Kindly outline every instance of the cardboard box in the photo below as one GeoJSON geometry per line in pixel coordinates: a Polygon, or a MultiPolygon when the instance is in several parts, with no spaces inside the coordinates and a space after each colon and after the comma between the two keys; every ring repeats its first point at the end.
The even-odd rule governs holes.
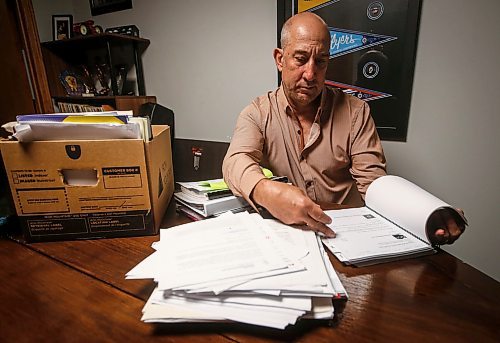
{"type": "Polygon", "coordinates": [[[133,236],[157,234],[164,214],[172,195],[174,188],[169,126],[153,126],[153,139],[149,142],[133,139],[78,141],[40,141],[25,143],[4,140],[0,142],[1,151],[15,207],[24,231],[26,240],[33,242],[59,240],[133,236]]]}

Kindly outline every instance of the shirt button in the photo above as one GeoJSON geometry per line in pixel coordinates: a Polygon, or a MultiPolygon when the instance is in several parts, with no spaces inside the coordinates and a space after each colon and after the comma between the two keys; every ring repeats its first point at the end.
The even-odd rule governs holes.
{"type": "Polygon", "coordinates": [[[298,134],[300,135],[301,134],[301,130],[298,130],[297,133],[298,134]]]}
{"type": "Polygon", "coordinates": [[[308,188],[312,186],[313,185],[313,181],[311,180],[310,180],[306,182],[306,187],[308,187],[308,188]]]}

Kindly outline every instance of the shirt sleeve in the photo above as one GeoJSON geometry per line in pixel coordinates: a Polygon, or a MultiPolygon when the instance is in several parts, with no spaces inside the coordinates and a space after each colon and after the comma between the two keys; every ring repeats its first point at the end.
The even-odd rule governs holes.
{"type": "Polygon", "coordinates": [[[373,181],[379,177],[386,175],[386,160],[374,121],[370,114],[370,109],[367,103],[363,102],[362,106],[358,109],[354,115],[351,130],[351,165],[350,172],[356,183],[359,192],[364,199],[368,187],[373,181]]]}
{"type": "Polygon", "coordinates": [[[262,126],[262,117],[261,112],[254,101],[242,111],[238,118],[236,126],[227,152],[224,159],[222,167],[223,176],[225,181],[234,194],[243,197],[256,209],[255,203],[251,200],[251,194],[254,188],[259,181],[265,178],[260,165],[261,160],[263,155],[262,151],[264,143],[264,138],[262,126]]]}

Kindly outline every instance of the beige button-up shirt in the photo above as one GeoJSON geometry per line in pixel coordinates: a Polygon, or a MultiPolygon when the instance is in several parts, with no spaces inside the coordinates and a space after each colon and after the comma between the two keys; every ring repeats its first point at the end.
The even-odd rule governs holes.
{"type": "Polygon", "coordinates": [[[259,165],[267,167],[277,176],[287,176],[291,183],[304,190],[311,199],[317,202],[329,202],[361,206],[367,187],[377,178],[386,174],[384,153],[368,105],[364,102],[339,90],[325,86],[322,93],[320,105],[309,136],[304,138],[304,144],[302,148],[299,122],[292,112],[282,87],[257,98],[241,112],[227,153],[223,163],[223,172],[224,178],[231,190],[253,204],[250,196],[255,186],[264,176],[259,165]]]}

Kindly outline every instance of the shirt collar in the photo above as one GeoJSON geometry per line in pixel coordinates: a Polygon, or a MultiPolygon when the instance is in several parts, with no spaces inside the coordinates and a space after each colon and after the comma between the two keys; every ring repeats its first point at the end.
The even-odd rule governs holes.
{"type": "MultiPolygon", "coordinates": [[[[287,115],[291,115],[291,107],[285,94],[283,88],[283,84],[281,84],[277,92],[277,101],[279,106],[287,115]]],[[[314,121],[317,122],[319,121],[323,112],[323,108],[325,107],[327,100],[327,91],[326,86],[323,86],[323,88],[320,97],[320,104],[317,111],[316,116],[314,121]]]]}
{"type": "Polygon", "coordinates": [[[281,84],[277,91],[277,102],[280,109],[283,109],[283,113],[290,115],[291,113],[291,108],[285,94],[283,89],[283,85],[281,84]]]}

